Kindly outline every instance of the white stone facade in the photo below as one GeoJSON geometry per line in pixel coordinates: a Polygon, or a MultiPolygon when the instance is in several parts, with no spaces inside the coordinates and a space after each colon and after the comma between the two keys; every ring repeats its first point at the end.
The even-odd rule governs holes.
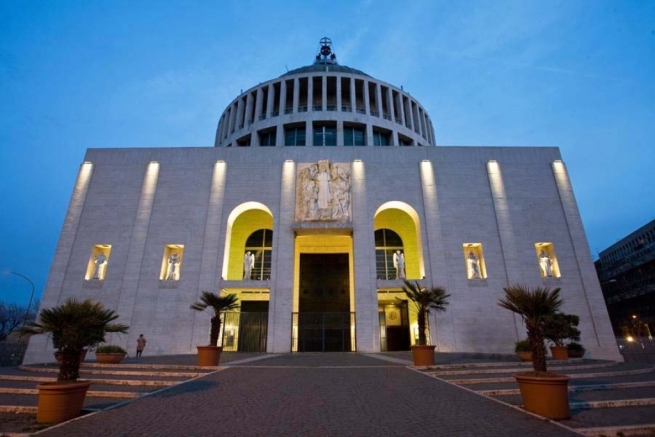
{"type": "MultiPolygon", "coordinates": [[[[269,303],[266,351],[276,353],[293,351],[293,313],[298,311],[298,260],[300,252],[345,251],[349,254],[350,311],[355,313],[353,350],[376,353],[382,349],[380,323],[380,292],[399,289],[400,280],[377,278],[375,233],[377,213],[387,205],[404,205],[417,223],[415,249],[405,248],[408,279],[418,279],[426,286],[441,285],[451,294],[448,311],[430,316],[430,337],[439,351],[512,353],[515,341],[526,336],[519,319],[496,304],[509,284],[561,287],[565,312],[579,315],[582,341],[590,357],[620,359],[569,179],[557,148],[435,147],[397,147],[399,138],[410,138],[413,145],[434,145],[434,132],[426,111],[400,90],[359,73],[301,71],[253,88],[229,105],[220,120],[215,148],[89,149],[75,186],[41,304],[46,309],[70,297],[97,299],[120,314],[120,321],[131,326],[129,334],[109,340],[133,350],[140,332],[149,339],[144,355],[195,353],[195,347],[208,341],[209,316],[189,309],[201,291],[246,290],[265,293],[269,303]],[[340,164],[348,173],[349,205],[346,220],[297,221],[297,170],[322,160],[340,164]],[[230,231],[238,212],[252,204],[271,217],[273,233],[270,274],[262,280],[242,280],[241,266],[234,267],[234,253],[243,256],[230,231]],[[329,90],[330,79],[362,87],[365,114],[349,111],[326,111],[331,98],[322,92],[320,111],[299,112],[302,105],[300,87],[288,98],[287,84],[299,87],[307,77],[329,90]],[[316,121],[336,121],[339,143],[334,147],[311,147],[311,133],[316,121]],[[483,279],[469,280],[463,246],[467,243],[478,243],[484,252],[483,279]],[[558,277],[543,277],[535,249],[539,242],[548,242],[556,253],[558,277]],[[177,280],[162,281],[162,257],[177,245],[184,248],[177,280]],[[344,147],[342,127],[350,122],[361,123],[366,128],[367,147],[344,147]],[[282,132],[291,121],[305,123],[306,147],[285,147],[282,132]],[[110,251],[102,280],[86,279],[91,254],[103,247],[110,251]],[[254,137],[273,125],[277,126],[275,147],[260,147],[254,137]],[[390,131],[390,147],[373,147],[370,138],[379,125],[390,131]],[[415,123],[408,127],[394,120],[397,112],[409,108],[415,123]],[[272,93],[278,83],[283,99],[268,95],[268,109],[264,110],[263,87],[272,93]],[[291,102],[290,113],[279,116],[288,106],[281,102],[291,102]],[[303,237],[317,238],[303,247],[303,237]]],[[[25,358],[26,363],[50,361],[53,349],[48,339],[33,337],[25,358]]],[[[345,106],[340,93],[334,105],[345,106]]]]}

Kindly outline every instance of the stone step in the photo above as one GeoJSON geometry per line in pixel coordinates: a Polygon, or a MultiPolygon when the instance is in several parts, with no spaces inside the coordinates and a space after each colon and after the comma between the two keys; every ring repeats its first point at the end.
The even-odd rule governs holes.
{"type": "MultiPolygon", "coordinates": [[[[88,390],[85,396],[92,397],[119,398],[128,398],[128,399],[140,397],[143,393],[131,392],[107,391],[102,391],[88,390]]],[[[34,395],[38,395],[38,389],[7,388],[0,387],[0,394],[34,395]]]]}
{"type": "MultiPolygon", "coordinates": [[[[439,371],[435,372],[430,369],[429,373],[436,376],[464,375],[485,374],[499,374],[518,373],[528,371],[526,366],[523,368],[514,367],[508,368],[502,366],[491,368],[478,368],[474,370],[472,369],[439,371]]],[[[614,362],[606,362],[608,363],[586,364],[566,366],[561,366],[549,367],[549,371],[557,372],[562,371],[580,370],[613,367],[618,364],[614,362]]],[[[532,367],[530,364],[529,368],[531,371],[532,367]]]]}
{"type": "MultiPolygon", "coordinates": [[[[183,378],[193,378],[206,375],[208,373],[202,372],[174,372],[152,371],[130,371],[108,370],[89,369],[81,368],[79,374],[105,375],[124,376],[149,376],[160,377],[183,378]]],[[[24,371],[40,373],[59,373],[58,368],[37,367],[21,366],[19,368],[24,371]]]]}
{"type": "MultiPolygon", "coordinates": [[[[615,383],[591,385],[569,385],[568,390],[570,392],[597,391],[606,391],[620,389],[642,388],[647,387],[655,387],[655,380],[651,381],[626,383],[615,383]]],[[[517,395],[521,393],[517,387],[516,389],[476,390],[478,393],[489,396],[517,395]]]]}
{"type": "Polygon", "coordinates": [[[574,430],[588,437],[616,437],[639,436],[649,436],[655,434],[655,423],[650,424],[615,426],[587,428],[579,428],[574,430]]]}
{"type": "MultiPolygon", "coordinates": [[[[182,381],[160,380],[141,380],[113,379],[91,378],[84,378],[85,381],[89,381],[94,384],[111,385],[138,386],[144,386],[161,387],[179,384],[182,381]]],[[[35,382],[39,383],[44,382],[51,382],[56,381],[56,378],[48,377],[23,376],[5,375],[0,375],[0,385],[4,379],[4,381],[18,381],[35,382]]]]}

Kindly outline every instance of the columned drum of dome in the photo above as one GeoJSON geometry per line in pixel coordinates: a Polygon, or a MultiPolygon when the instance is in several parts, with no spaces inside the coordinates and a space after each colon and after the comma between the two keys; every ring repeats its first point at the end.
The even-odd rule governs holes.
{"type": "MultiPolygon", "coordinates": [[[[209,315],[188,309],[202,291],[238,294],[240,310],[224,315],[219,341],[225,351],[299,352],[312,351],[351,351],[372,353],[407,349],[417,341],[417,314],[401,291],[404,278],[428,287],[444,286],[451,295],[448,311],[429,317],[429,340],[441,352],[513,353],[514,344],[525,332],[519,321],[496,304],[507,285],[561,287],[566,312],[579,315],[583,342],[590,358],[620,359],[565,165],[557,147],[436,147],[433,123],[424,106],[403,90],[338,62],[330,38],[322,38],[311,63],[244,91],[220,113],[214,147],[88,149],[72,196],[42,300],[44,309],[68,298],[92,298],[115,310],[133,334],[106,340],[130,348],[142,332],[150,339],[145,354],[190,354],[209,341],[209,315]]],[[[50,362],[53,348],[46,338],[33,337],[29,344],[24,362],[50,362]]]]}
{"type": "Polygon", "coordinates": [[[320,132],[324,132],[326,127],[336,136],[333,145],[344,146],[436,146],[431,120],[426,110],[411,96],[403,90],[373,78],[362,71],[338,64],[329,39],[323,37],[315,62],[311,65],[293,70],[276,79],[265,82],[244,92],[231,103],[220,117],[215,143],[215,147],[324,146],[320,132]],[[306,138],[301,142],[295,137],[298,132],[304,133],[306,138]]]}

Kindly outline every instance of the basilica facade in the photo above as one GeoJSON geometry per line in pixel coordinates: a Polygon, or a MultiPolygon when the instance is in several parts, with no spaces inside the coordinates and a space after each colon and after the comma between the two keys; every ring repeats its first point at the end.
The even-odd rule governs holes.
{"type": "MultiPolygon", "coordinates": [[[[557,148],[513,147],[437,147],[432,119],[418,101],[402,89],[338,63],[329,38],[323,38],[313,63],[246,90],[229,104],[219,119],[214,147],[185,148],[89,149],[80,168],[41,304],[46,309],[71,297],[101,301],[120,315],[120,321],[131,326],[130,334],[109,339],[131,350],[141,332],[149,338],[145,354],[194,354],[196,346],[208,344],[210,315],[189,309],[203,291],[237,294],[241,309],[225,314],[219,344],[227,351],[303,352],[308,351],[343,351],[372,352],[406,350],[418,339],[416,312],[401,291],[404,279],[446,288],[451,296],[447,312],[429,315],[429,340],[442,352],[512,353],[515,341],[526,337],[519,318],[496,305],[508,285],[561,287],[565,312],[579,315],[582,341],[590,357],[620,359],[566,167],[557,148]]],[[[52,358],[52,346],[47,338],[32,337],[24,362],[45,362],[52,358]]]]}

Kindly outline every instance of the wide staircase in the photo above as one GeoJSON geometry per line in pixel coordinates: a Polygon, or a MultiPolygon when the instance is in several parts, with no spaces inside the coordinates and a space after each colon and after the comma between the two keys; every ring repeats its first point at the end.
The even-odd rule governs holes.
{"type": "MultiPolygon", "coordinates": [[[[655,365],[646,363],[621,363],[609,361],[578,359],[572,359],[564,361],[549,361],[547,370],[570,376],[569,395],[571,418],[560,423],[586,436],[655,436],[655,365]]],[[[490,397],[504,403],[520,408],[521,398],[514,374],[532,370],[532,363],[506,362],[478,363],[437,365],[424,371],[434,377],[490,397]]]]}

